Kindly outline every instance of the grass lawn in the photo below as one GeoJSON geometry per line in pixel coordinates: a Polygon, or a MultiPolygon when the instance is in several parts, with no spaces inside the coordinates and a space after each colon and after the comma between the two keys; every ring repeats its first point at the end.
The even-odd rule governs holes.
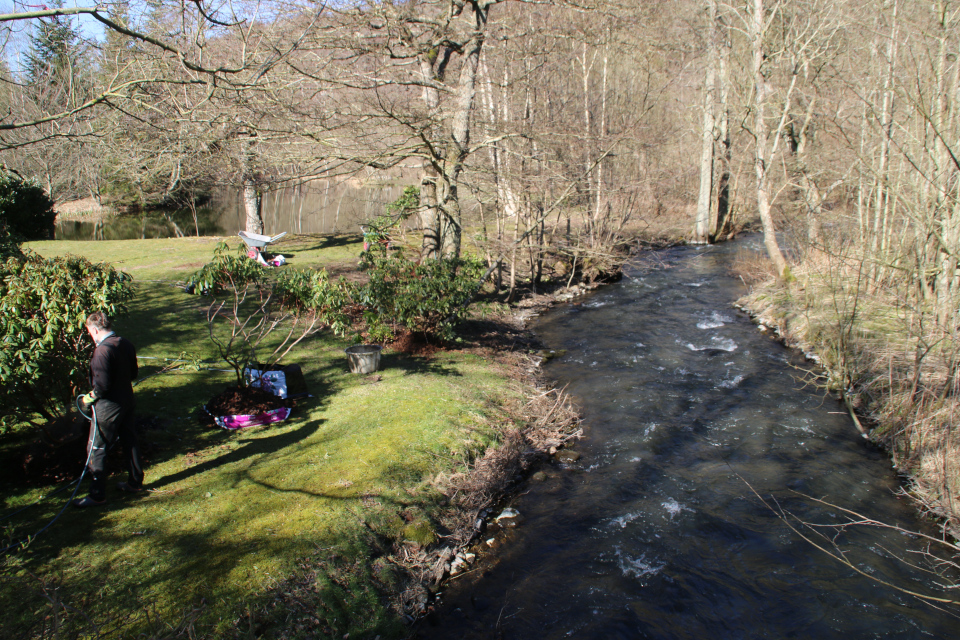
{"type": "MultiPolygon", "coordinates": [[[[115,459],[105,507],[81,511],[68,508],[54,525],[18,553],[7,556],[0,580],[0,637],[160,637],[173,637],[177,630],[193,625],[195,637],[372,637],[390,638],[405,634],[400,617],[383,596],[398,586],[399,576],[388,559],[392,544],[407,539],[424,545],[443,533],[436,516],[446,501],[437,480],[497,441],[506,414],[500,406],[518,392],[496,365],[466,352],[441,352],[428,359],[385,352],[380,377],[349,374],[343,349],[350,344],[326,331],[305,340],[284,361],[301,365],[313,397],[299,402],[288,422],[231,433],[202,424],[201,405],[234,381],[232,372],[220,371],[207,335],[203,298],[186,294],[176,285],[211,258],[216,238],[30,243],[29,248],[47,256],[72,253],[112,263],[133,276],[139,291],[128,315],[116,321],[117,332],[133,341],[141,357],[174,358],[184,351],[211,363],[200,371],[184,370],[155,375],[163,361],[141,359],[141,376],[148,376],[136,388],[139,415],[155,418],[143,433],[148,494],[133,497],[116,491],[115,482],[124,478],[115,459]],[[310,598],[282,599],[286,586],[300,580],[313,582],[310,598]]],[[[360,237],[295,237],[270,247],[289,258],[288,268],[328,266],[334,272],[353,267],[360,249],[360,237]]],[[[3,515],[47,495],[52,487],[26,487],[17,469],[27,434],[6,435],[0,449],[3,515]]],[[[15,540],[38,530],[61,510],[70,492],[62,492],[1,523],[4,541],[15,540]]]]}

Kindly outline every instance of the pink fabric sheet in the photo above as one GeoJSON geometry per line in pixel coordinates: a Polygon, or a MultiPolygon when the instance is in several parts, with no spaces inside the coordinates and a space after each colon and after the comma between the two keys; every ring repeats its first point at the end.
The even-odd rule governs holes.
{"type": "Polygon", "coordinates": [[[280,422],[288,418],[291,412],[290,408],[283,407],[277,409],[254,415],[239,415],[215,417],[215,422],[224,429],[233,430],[256,426],[260,426],[280,422]]]}

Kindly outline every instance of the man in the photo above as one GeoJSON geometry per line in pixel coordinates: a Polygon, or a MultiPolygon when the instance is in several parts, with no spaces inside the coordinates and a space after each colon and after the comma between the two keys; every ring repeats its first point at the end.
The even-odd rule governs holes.
{"type": "Polygon", "coordinates": [[[105,488],[107,475],[105,467],[108,448],[119,438],[128,466],[128,481],[119,483],[119,489],[136,494],[143,490],[143,474],[134,419],[134,397],[132,385],[138,374],[136,351],[133,343],[113,333],[109,317],[104,312],[93,312],[86,320],[86,329],[96,346],[90,365],[90,382],[93,389],[81,400],[93,412],[88,443],[88,471],[93,479],[88,497],[72,501],[74,506],[83,508],[101,505],[106,502],[105,488]]]}

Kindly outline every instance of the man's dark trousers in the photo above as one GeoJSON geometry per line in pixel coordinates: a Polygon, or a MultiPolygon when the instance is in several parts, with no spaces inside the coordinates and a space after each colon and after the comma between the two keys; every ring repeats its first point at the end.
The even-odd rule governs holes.
{"type": "Polygon", "coordinates": [[[89,495],[93,499],[99,502],[105,500],[105,492],[107,476],[106,461],[108,448],[119,438],[127,465],[129,482],[132,487],[138,488],[142,486],[144,478],[134,417],[134,406],[132,402],[126,406],[104,399],[99,399],[92,408],[96,415],[96,429],[92,421],[88,443],[89,464],[87,468],[92,477],[92,484],[89,495]]]}

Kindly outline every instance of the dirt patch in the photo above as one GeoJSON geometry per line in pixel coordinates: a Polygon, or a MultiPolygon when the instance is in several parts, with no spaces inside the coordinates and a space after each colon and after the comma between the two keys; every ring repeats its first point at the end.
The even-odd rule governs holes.
{"type": "Polygon", "coordinates": [[[337,263],[335,262],[324,265],[325,268],[331,281],[336,279],[342,277],[348,282],[356,284],[364,284],[369,281],[369,274],[359,271],[356,264],[351,262],[343,262],[337,263]]]}
{"type": "Polygon", "coordinates": [[[249,387],[244,388],[235,386],[227,388],[208,402],[206,408],[209,413],[215,416],[242,415],[255,415],[283,407],[295,407],[295,400],[280,398],[260,389],[249,387]]]}
{"type": "Polygon", "coordinates": [[[82,471],[84,462],[86,458],[85,439],[79,437],[74,440],[64,444],[54,445],[38,441],[30,444],[23,455],[21,467],[23,474],[22,478],[25,483],[31,486],[48,486],[77,478],[82,471]]]}
{"type": "Polygon", "coordinates": [[[432,343],[427,336],[420,332],[413,332],[407,331],[397,336],[395,340],[387,345],[393,351],[406,354],[424,356],[429,356],[442,349],[442,345],[437,343],[435,339],[432,343]]]}

